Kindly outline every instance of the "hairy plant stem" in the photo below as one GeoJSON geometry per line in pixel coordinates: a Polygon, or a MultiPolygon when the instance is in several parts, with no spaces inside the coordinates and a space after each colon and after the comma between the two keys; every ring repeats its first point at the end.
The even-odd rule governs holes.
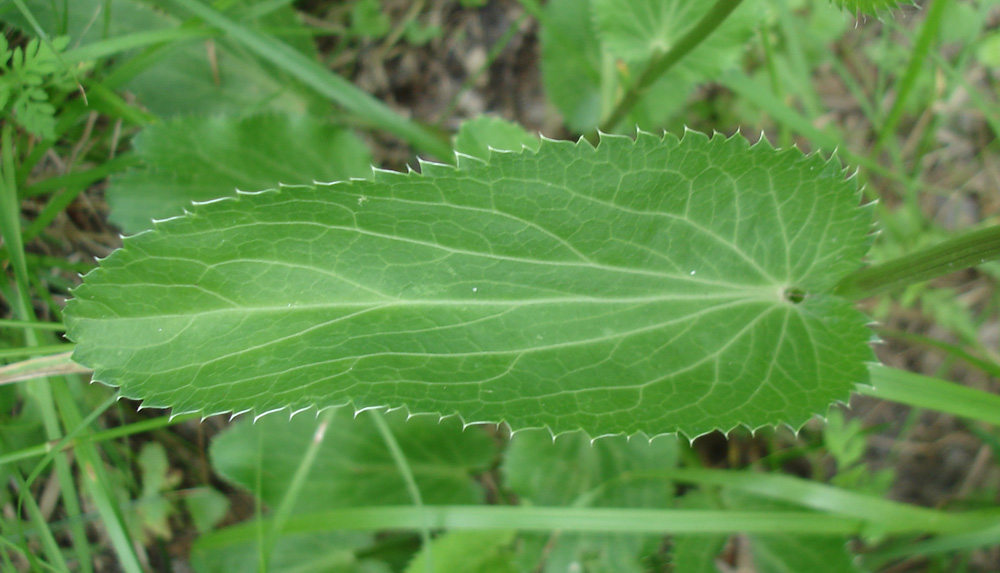
{"type": "Polygon", "coordinates": [[[708,11],[670,50],[652,59],[646,68],[629,89],[610,114],[600,125],[600,131],[610,132],[630,112],[652,84],[681,60],[715,31],[728,16],[741,4],[743,0],[716,0],[715,4],[708,11]]]}
{"type": "Polygon", "coordinates": [[[882,263],[858,270],[841,280],[834,288],[834,294],[854,300],[866,298],[900,287],[916,283],[1000,258],[1000,224],[966,233],[958,237],[947,240],[935,246],[882,263]]]}

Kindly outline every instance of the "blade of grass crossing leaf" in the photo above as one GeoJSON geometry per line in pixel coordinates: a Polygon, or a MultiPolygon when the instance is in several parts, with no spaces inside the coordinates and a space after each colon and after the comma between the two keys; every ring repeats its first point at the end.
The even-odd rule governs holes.
{"type": "Polygon", "coordinates": [[[263,571],[269,570],[271,556],[283,529],[302,491],[307,477],[313,466],[325,436],[326,430],[338,409],[328,409],[319,416],[318,424],[309,445],[304,454],[280,503],[276,509],[268,527],[262,550],[260,565],[263,571]]]}
{"type": "Polygon", "coordinates": [[[297,51],[281,41],[249,29],[223,15],[210,7],[195,0],[160,0],[178,6],[224,32],[232,39],[238,42],[255,54],[291,74],[321,94],[329,98],[374,127],[393,133],[419,149],[431,154],[444,161],[451,161],[453,156],[449,144],[425,128],[402,117],[386,105],[297,51]]]}
{"type": "MultiPolygon", "coordinates": [[[[757,511],[646,509],[515,506],[431,506],[422,508],[393,506],[352,508],[295,515],[290,518],[284,530],[287,534],[337,530],[375,531],[389,529],[419,530],[427,522],[434,529],[547,531],[680,534],[685,533],[786,533],[808,535],[853,535],[862,532],[867,524],[864,520],[846,516],[797,511],[757,511]]],[[[997,516],[969,516],[965,519],[950,519],[930,524],[919,521],[900,522],[879,530],[888,533],[920,532],[924,533],[967,532],[996,526],[997,516]]],[[[247,542],[254,538],[254,523],[228,528],[213,536],[213,542],[222,545],[247,542]]]]}
{"type": "MultiPolygon", "coordinates": [[[[405,483],[412,500],[417,510],[423,513],[425,508],[420,491],[415,479],[411,468],[398,442],[395,438],[382,413],[375,411],[369,411],[374,423],[386,444],[398,469],[405,483]]],[[[426,517],[419,529],[421,537],[422,550],[426,556],[425,561],[428,573],[432,572],[434,568],[433,563],[432,547],[430,535],[430,526],[426,517]]]]}
{"type": "Polygon", "coordinates": [[[857,393],[897,402],[921,408],[927,408],[1000,426],[1000,396],[942,380],[879,365],[872,365],[870,369],[872,387],[858,386],[857,393]]]}

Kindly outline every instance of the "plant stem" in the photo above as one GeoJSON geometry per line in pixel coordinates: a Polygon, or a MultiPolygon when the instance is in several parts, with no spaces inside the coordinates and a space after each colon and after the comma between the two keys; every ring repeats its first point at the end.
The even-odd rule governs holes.
{"type": "Polygon", "coordinates": [[[630,112],[652,84],[712,34],[732,12],[740,5],[743,0],[717,0],[709,10],[670,50],[658,57],[654,57],[643,72],[621,100],[609,116],[600,126],[601,131],[610,132],[630,112]]]}
{"type": "Polygon", "coordinates": [[[842,279],[833,289],[834,294],[853,300],[867,298],[903,286],[913,284],[996,259],[1000,258],[1000,225],[966,233],[932,247],[859,270],[842,279]]]}

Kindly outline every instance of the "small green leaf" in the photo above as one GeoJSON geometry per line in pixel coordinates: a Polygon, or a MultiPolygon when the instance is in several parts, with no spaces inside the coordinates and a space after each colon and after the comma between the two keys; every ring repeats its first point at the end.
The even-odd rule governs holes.
{"type": "Polygon", "coordinates": [[[515,531],[465,531],[459,530],[446,532],[434,540],[429,551],[426,547],[421,549],[406,569],[404,573],[450,573],[454,572],[473,573],[513,573],[517,571],[506,548],[514,541],[515,531]]]}
{"type": "Polygon", "coordinates": [[[856,268],[869,245],[870,209],[861,208],[857,182],[846,180],[839,165],[815,155],[690,132],[682,140],[641,133],[637,141],[608,135],[596,149],[585,143],[544,141],[537,153],[495,154],[488,164],[465,158],[461,168],[424,163],[422,175],[380,172],[374,180],[245,195],[204,205],[133,238],[86,277],[66,312],[77,361],[95,370],[95,379],[123,387],[123,395],[182,412],[267,411],[352,404],[356,408],[388,407],[459,416],[467,422],[507,422],[515,429],[546,427],[557,433],[582,429],[591,435],[683,432],[692,436],[715,429],[785,423],[797,427],[868,379],[866,362],[873,360],[866,318],[829,289],[856,268]],[[801,291],[801,302],[790,301],[787,293],[801,291]]]}
{"type": "Polygon", "coordinates": [[[144,167],[114,178],[106,193],[111,210],[111,219],[127,233],[132,234],[151,228],[153,219],[161,219],[179,215],[193,202],[206,201],[233,194],[237,188],[246,191],[274,188],[279,185],[310,184],[316,181],[335,181],[371,176],[370,155],[366,147],[348,131],[310,116],[267,114],[241,119],[224,116],[209,117],[188,117],[146,127],[134,143],[135,153],[145,162],[144,167]]]}
{"type": "Polygon", "coordinates": [[[507,151],[520,152],[526,148],[537,152],[540,142],[538,137],[529,133],[522,126],[498,118],[486,116],[479,117],[463,122],[455,138],[454,146],[455,152],[486,160],[490,157],[490,149],[507,151]]]}
{"type": "Polygon", "coordinates": [[[381,38],[389,32],[391,25],[391,20],[382,10],[380,0],[356,0],[351,11],[351,31],[356,35],[367,38],[381,38]]]}
{"type": "Polygon", "coordinates": [[[229,507],[229,498],[224,494],[210,487],[200,487],[188,491],[182,498],[197,533],[205,533],[211,530],[225,517],[229,507]]]}
{"type": "Polygon", "coordinates": [[[233,539],[228,529],[221,529],[198,538],[191,550],[191,563],[193,570],[202,573],[224,573],[265,570],[271,573],[326,573],[330,572],[345,573],[388,573],[388,569],[368,568],[355,555],[371,545],[371,535],[366,533],[337,531],[294,533],[287,533],[278,538],[272,557],[266,568],[260,567],[257,540],[233,539]]]}

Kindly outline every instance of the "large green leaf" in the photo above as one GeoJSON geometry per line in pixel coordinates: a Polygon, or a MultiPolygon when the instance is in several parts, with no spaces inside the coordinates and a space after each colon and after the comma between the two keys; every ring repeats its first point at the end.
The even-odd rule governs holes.
{"type": "Polygon", "coordinates": [[[380,172],[374,180],[261,193],[210,203],[134,237],[87,277],[66,310],[77,361],[95,370],[95,379],[123,387],[123,394],[151,405],[207,413],[351,404],[356,408],[389,407],[459,416],[467,422],[507,422],[515,429],[546,426],[556,433],[582,429],[592,435],[683,432],[692,436],[717,428],[785,423],[798,426],[868,378],[865,362],[873,359],[865,317],[827,290],[858,265],[869,244],[870,212],[859,206],[860,192],[836,164],[813,155],[689,132],[683,140],[640,133],[637,141],[610,135],[596,149],[585,143],[545,141],[537,153],[495,154],[487,165],[469,158],[461,168],[424,163],[422,175],[380,172]]]}
{"type": "Polygon", "coordinates": [[[107,199],[111,209],[111,219],[127,233],[133,234],[152,227],[152,220],[180,215],[193,201],[206,201],[233,194],[236,189],[254,190],[286,184],[310,184],[315,181],[334,181],[371,175],[371,157],[366,147],[347,130],[310,116],[266,114],[242,119],[227,116],[201,117],[185,117],[146,127],[134,140],[134,151],[143,161],[143,166],[114,178],[107,191],[107,199]]]}

